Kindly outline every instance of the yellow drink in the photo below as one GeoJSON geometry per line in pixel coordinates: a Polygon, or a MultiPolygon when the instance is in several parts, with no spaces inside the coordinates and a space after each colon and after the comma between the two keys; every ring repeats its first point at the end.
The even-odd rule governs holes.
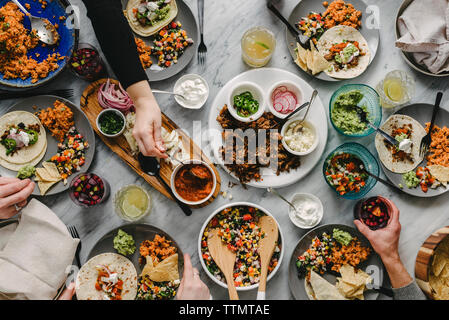
{"type": "Polygon", "coordinates": [[[267,29],[263,27],[257,27],[247,30],[242,38],[241,42],[242,52],[242,57],[245,62],[250,66],[255,67],[262,67],[266,65],[269,61],[275,49],[276,41],[272,32],[267,29]]]}
{"type": "Polygon", "coordinates": [[[392,79],[387,79],[384,83],[384,91],[387,96],[393,101],[400,101],[403,99],[405,92],[401,79],[395,78],[390,78],[392,79]]]}
{"type": "Polygon", "coordinates": [[[145,190],[140,187],[136,185],[131,185],[123,188],[117,192],[115,202],[116,211],[121,218],[130,221],[135,221],[140,219],[144,216],[149,213],[150,209],[150,199],[149,195],[145,190]]]}

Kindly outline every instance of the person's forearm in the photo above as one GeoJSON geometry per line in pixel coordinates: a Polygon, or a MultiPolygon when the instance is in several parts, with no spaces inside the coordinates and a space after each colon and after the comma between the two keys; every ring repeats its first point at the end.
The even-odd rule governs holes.
{"type": "Polygon", "coordinates": [[[147,80],[147,76],[141,64],[134,38],[132,31],[123,13],[120,0],[83,0],[88,11],[87,13],[92,23],[95,33],[108,62],[122,85],[126,89],[130,86],[140,81],[147,80]]]}
{"type": "Polygon", "coordinates": [[[400,259],[399,255],[394,254],[387,257],[381,257],[390,279],[393,288],[400,288],[410,284],[413,280],[400,259]]]}
{"type": "Polygon", "coordinates": [[[148,81],[140,81],[138,82],[133,84],[128,87],[127,92],[130,97],[133,101],[136,108],[138,108],[143,105],[146,106],[157,106],[157,103],[149,85],[148,81]],[[139,103],[141,100],[145,100],[151,102],[149,103],[141,104],[139,103]]]}

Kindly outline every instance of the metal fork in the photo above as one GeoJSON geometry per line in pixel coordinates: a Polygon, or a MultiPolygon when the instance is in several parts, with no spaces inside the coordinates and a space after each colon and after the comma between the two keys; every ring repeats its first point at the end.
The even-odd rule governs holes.
{"type": "MultiPolygon", "coordinates": [[[[80,237],[75,226],[69,226],[67,227],[73,239],[80,239],[80,237]]],[[[81,239],[80,242],[78,244],[75,255],[76,261],[79,268],[81,268],[80,254],[81,248],[81,239]]]]}
{"type": "Polygon", "coordinates": [[[60,97],[67,99],[71,99],[72,98],[74,94],[74,90],[72,89],[56,89],[58,90],[44,91],[41,90],[37,91],[31,91],[23,93],[10,92],[6,92],[0,91],[0,100],[12,99],[16,99],[36,96],[41,95],[52,95],[60,97]]]}
{"type": "Polygon", "coordinates": [[[438,92],[437,95],[434,107],[430,126],[427,135],[422,138],[420,146],[420,158],[424,158],[428,151],[431,143],[432,142],[431,135],[434,126],[436,115],[437,114],[440,107],[440,104],[443,94],[442,92],[438,92]]]}
{"type": "Polygon", "coordinates": [[[206,56],[207,52],[207,48],[204,42],[203,32],[204,30],[204,0],[198,0],[198,14],[200,33],[200,43],[198,49],[198,62],[200,66],[204,66],[205,64],[206,56]]]}

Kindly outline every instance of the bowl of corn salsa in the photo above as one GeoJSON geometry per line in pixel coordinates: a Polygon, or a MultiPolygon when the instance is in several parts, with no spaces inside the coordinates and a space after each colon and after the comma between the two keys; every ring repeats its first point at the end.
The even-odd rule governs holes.
{"type": "MultiPolygon", "coordinates": [[[[258,288],[260,277],[260,258],[258,252],[258,247],[259,241],[264,235],[263,231],[258,227],[257,223],[260,217],[267,215],[274,217],[265,209],[255,204],[246,202],[236,202],[238,203],[228,204],[219,208],[211,214],[202,227],[199,238],[198,250],[201,264],[207,275],[217,284],[224,288],[227,288],[225,277],[213,260],[209,252],[207,245],[207,239],[209,230],[219,227],[219,233],[229,249],[237,252],[236,262],[234,266],[234,280],[237,291],[246,291],[258,288]]],[[[279,268],[284,255],[283,245],[284,241],[282,232],[278,222],[279,235],[279,239],[277,244],[269,266],[267,282],[275,275],[279,268]]]]}

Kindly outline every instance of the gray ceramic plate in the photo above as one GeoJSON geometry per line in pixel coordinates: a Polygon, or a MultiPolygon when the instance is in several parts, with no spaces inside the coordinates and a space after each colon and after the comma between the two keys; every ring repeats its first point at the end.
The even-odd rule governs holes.
{"type": "MultiPolygon", "coordinates": [[[[182,56],[178,59],[178,63],[168,68],[165,68],[161,70],[152,70],[152,68],[146,69],[147,76],[150,82],[154,82],[167,79],[181,72],[190,62],[195,55],[199,42],[199,29],[194,14],[186,3],[181,0],[176,0],[178,8],[178,14],[174,20],[182,23],[182,29],[186,30],[187,36],[193,39],[194,43],[185,50],[182,56]]],[[[151,46],[153,42],[151,37],[145,37],[135,34],[135,36],[144,40],[147,44],[151,46]]],[[[124,9],[125,9],[129,0],[122,0],[122,4],[124,9]]],[[[157,66],[157,60],[152,56],[153,66],[157,66]]]]}
{"type": "MultiPolygon", "coordinates": [[[[330,224],[318,227],[310,231],[302,237],[296,246],[292,254],[289,264],[289,283],[291,292],[296,300],[310,300],[305,288],[305,281],[304,277],[299,277],[298,274],[296,264],[297,257],[304,253],[309,247],[314,237],[319,236],[324,232],[331,235],[335,227],[343,231],[345,231],[358,238],[364,247],[371,247],[369,241],[357,230],[349,226],[337,224],[330,224]]],[[[383,265],[378,255],[373,252],[367,261],[363,262],[359,267],[376,279],[377,278],[378,283],[382,284],[384,279],[383,272],[383,265]]],[[[379,294],[376,292],[371,290],[367,290],[364,295],[366,300],[376,300],[379,294]]],[[[335,284],[337,278],[333,275],[325,273],[323,277],[329,282],[335,284]]]]}
{"type": "MultiPolygon", "coordinates": [[[[444,77],[449,76],[449,72],[445,72],[440,74],[435,74],[430,72],[426,67],[422,65],[417,63],[413,57],[413,54],[408,52],[402,51],[401,50],[403,58],[406,60],[407,64],[417,71],[430,76],[439,77],[444,77]]],[[[398,22],[399,18],[404,12],[407,8],[414,0],[405,0],[400,7],[396,16],[396,39],[400,39],[400,35],[398,26],[398,22]]]]}
{"type": "MultiPolygon", "coordinates": [[[[49,107],[53,107],[53,103],[57,100],[63,101],[67,106],[71,108],[74,114],[74,121],[77,129],[87,140],[90,146],[86,153],[86,162],[81,168],[81,172],[85,172],[89,169],[95,153],[95,136],[89,121],[82,111],[70,101],[59,97],[47,95],[43,95],[25,99],[15,104],[4,113],[15,111],[26,111],[34,114],[37,111],[49,107]],[[37,109],[32,108],[37,105],[37,109]]],[[[49,159],[56,154],[58,142],[47,130],[47,150],[45,155],[41,161],[36,167],[41,167],[41,163],[49,159]]],[[[68,178],[68,182],[65,186],[62,181],[61,181],[56,184],[47,192],[46,196],[60,193],[68,189],[71,181],[75,175],[74,173],[72,176],[68,178]]],[[[17,172],[12,171],[0,166],[0,176],[16,176],[17,172]]],[[[37,184],[33,193],[33,195],[41,196],[37,184]]]]}
{"type": "Polygon", "coordinates": [[[139,245],[145,240],[153,240],[155,235],[163,236],[168,240],[172,241],[172,245],[178,249],[178,268],[181,276],[183,271],[183,253],[178,245],[171,236],[158,228],[148,224],[127,224],[110,231],[98,240],[91,250],[88,256],[88,260],[97,255],[104,253],[117,253],[113,246],[113,239],[117,234],[119,229],[120,229],[129,234],[134,238],[136,246],[136,250],[134,254],[126,257],[131,260],[135,267],[139,275],[144,266],[139,264],[139,245]]]}
{"type": "MultiPolygon", "coordinates": [[[[411,189],[407,188],[402,178],[402,174],[398,174],[394,173],[389,170],[382,164],[382,168],[384,172],[388,179],[396,185],[402,184],[404,186],[402,190],[406,193],[414,196],[421,197],[431,197],[440,195],[449,191],[449,187],[445,188],[441,186],[436,189],[429,189],[427,193],[424,193],[419,186],[417,188],[411,189]]],[[[401,114],[409,116],[413,118],[425,127],[426,123],[431,121],[432,113],[433,109],[433,105],[429,104],[411,104],[413,105],[406,106],[396,112],[395,114],[401,114]]],[[[440,127],[445,126],[449,126],[449,112],[441,107],[436,117],[435,124],[440,127]]],[[[427,164],[425,159],[420,165],[421,166],[427,164]]]]}
{"type": "MultiPolygon", "coordinates": [[[[377,52],[379,43],[379,30],[374,28],[369,28],[366,26],[367,18],[367,6],[362,0],[348,0],[347,3],[353,4],[356,10],[360,10],[362,13],[362,28],[359,30],[367,41],[371,52],[371,59],[370,63],[372,62],[377,52]]],[[[307,16],[311,11],[322,13],[326,10],[322,5],[322,1],[312,0],[301,0],[295,7],[287,20],[294,26],[301,18],[307,16]]],[[[296,48],[296,41],[294,37],[286,27],[286,36],[287,46],[294,61],[296,58],[296,54],[294,49],[296,48]]],[[[336,79],[329,76],[323,72],[322,72],[314,76],[316,78],[327,81],[340,81],[343,79],[336,79]]],[[[329,1],[330,4],[332,1],[329,1]]]]}

